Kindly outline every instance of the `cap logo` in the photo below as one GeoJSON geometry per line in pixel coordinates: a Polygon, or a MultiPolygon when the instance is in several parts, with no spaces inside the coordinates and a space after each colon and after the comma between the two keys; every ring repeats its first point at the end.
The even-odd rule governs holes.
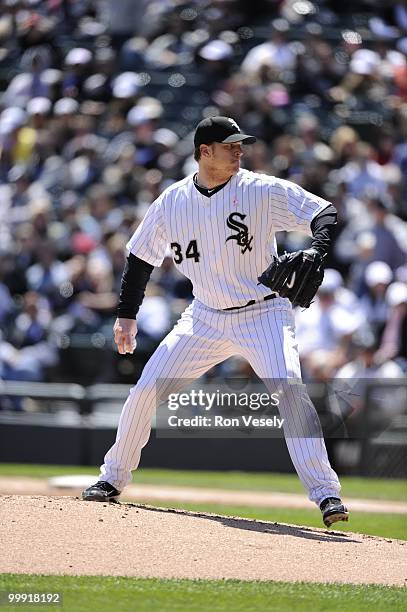
{"type": "Polygon", "coordinates": [[[232,124],[234,128],[236,128],[240,133],[240,129],[238,125],[233,119],[229,118],[227,120],[232,124]]]}

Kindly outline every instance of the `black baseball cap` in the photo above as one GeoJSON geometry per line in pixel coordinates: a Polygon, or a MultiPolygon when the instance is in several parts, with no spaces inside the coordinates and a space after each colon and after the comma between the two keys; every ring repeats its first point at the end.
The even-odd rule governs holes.
{"type": "Polygon", "coordinates": [[[194,137],[194,146],[197,147],[202,144],[209,144],[216,142],[226,144],[239,142],[243,142],[245,144],[252,144],[257,141],[254,136],[243,134],[238,125],[234,120],[228,117],[218,116],[210,117],[204,119],[197,125],[194,137]]]}

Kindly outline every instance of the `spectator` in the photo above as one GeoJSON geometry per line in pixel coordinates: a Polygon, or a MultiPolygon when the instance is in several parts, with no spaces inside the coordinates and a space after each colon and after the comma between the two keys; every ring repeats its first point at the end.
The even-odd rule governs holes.
{"type": "Polygon", "coordinates": [[[370,263],[374,262],[374,252],[376,244],[376,238],[372,232],[366,231],[359,234],[356,239],[357,252],[355,258],[350,267],[349,276],[349,285],[357,297],[361,297],[368,292],[365,277],[366,279],[366,269],[370,263]]]}
{"type": "Polygon", "coordinates": [[[402,384],[404,374],[401,368],[395,361],[389,360],[378,363],[375,358],[378,344],[373,333],[355,334],[352,338],[352,346],[354,353],[354,359],[338,370],[334,387],[342,418],[346,421],[349,437],[362,439],[375,433],[383,431],[389,424],[393,415],[401,414],[405,409],[405,390],[402,384]],[[385,383],[389,380],[400,381],[400,386],[377,388],[370,392],[369,420],[366,419],[366,396],[368,384],[381,379],[385,383]]]}
{"type": "Polygon", "coordinates": [[[374,151],[373,147],[368,144],[360,141],[356,146],[355,154],[350,161],[346,164],[338,171],[337,178],[340,182],[344,182],[350,195],[360,199],[364,197],[369,190],[374,191],[382,195],[386,192],[386,183],[384,179],[382,167],[373,159],[374,151]]]}
{"type": "Polygon", "coordinates": [[[284,70],[294,70],[296,62],[296,54],[294,46],[289,43],[287,39],[287,33],[289,29],[289,25],[287,21],[282,19],[276,19],[271,24],[271,29],[270,40],[252,48],[246,56],[242,64],[242,70],[246,73],[252,76],[254,81],[258,80],[261,81],[267,79],[271,81],[284,70]]]}
{"type": "Polygon", "coordinates": [[[372,198],[369,203],[369,209],[373,222],[372,231],[376,239],[376,245],[374,251],[374,257],[387,263],[392,270],[394,270],[406,262],[407,254],[405,238],[407,238],[407,225],[390,213],[388,201],[384,199],[372,198]]]}
{"type": "Polygon", "coordinates": [[[373,330],[377,338],[380,338],[388,315],[388,305],[385,297],[386,291],[392,280],[392,272],[390,268],[386,263],[379,261],[374,261],[368,265],[365,271],[365,280],[368,290],[362,297],[360,303],[365,319],[373,330]]]}
{"type": "Polygon", "coordinates": [[[171,324],[171,312],[168,303],[159,287],[152,282],[150,287],[147,289],[145,298],[139,312],[138,321],[141,334],[141,338],[146,337],[157,342],[169,331],[171,324]]]}
{"type": "Polygon", "coordinates": [[[314,352],[322,356],[325,364],[325,372],[327,376],[331,375],[346,361],[346,353],[351,335],[364,323],[363,315],[354,296],[349,291],[341,295],[341,289],[342,279],[337,271],[327,269],[324,280],[317,295],[317,299],[307,311],[296,311],[296,321],[297,335],[305,376],[311,376],[315,363],[314,352]]]}
{"type": "Polygon", "coordinates": [[[354,352],[354,359],[338,370],[336,378],[360,380],[358,379],[380,378],[384,379],[391,378],[398,378],[403,376],[402,370],[394,361],[388,360],[380,363],[376,361],[375,357],[378,346],[374,333],[365,331],[363,334],[358,333],[353,336],[351,346],[354,352]]]}
{"type": "Polygon", "coordinates": [[[57,306],[60,301],[60,285],[67,280],[66,266],[55,257],[56,253],[56,249],[52,242],[43,242],[38,245],[38,249],[36,254],[38,258],[38,262],[29,267],[27,271],[27,279],[29,288],[47,297],[53,307],[57,306]]]}
{"type": "Polygon", "coordinates": [[[395,282],[389,286],[386,292],[386,300],[390,310],[388,318],[384,329],[380,346],[375,356],[375,361],[380,364],[393,359],[398,363],[404,372],[407,372],[407,284],[400,282],[395,282]]]}
{"type": "Polygon", "coordinates": [[[404,245],[407,244],[407,225],[400,219],[390,212],[388,199],[374,197],[369,199],[367,207],[362,207],[360,217],[353,223],[347,224],[337,241],[335,248],[337,256],[342,260],[349,262],[357,256],[357,237],[360,233],[368,231],[374,239],[373,258],[384,262],[393,270],[405,263],[407,255],[404,245]]]}
{"type": "Polygon", "coordinates": [[[48,54],[44,54],[40,49],[32,53],[29,62],[28,71],[17,74],[11,81],[3,95],[2,102],[4,106],[17,106],[23,109],[31,99],[40,96],[48,97],[49,91],[49,87],[44,78],[44,72],[47,67],[48,54]]]}

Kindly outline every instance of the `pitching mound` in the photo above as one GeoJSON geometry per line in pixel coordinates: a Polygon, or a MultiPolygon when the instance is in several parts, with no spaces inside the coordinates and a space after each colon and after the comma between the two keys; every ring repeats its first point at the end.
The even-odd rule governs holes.
{"type": "Polygon", "coordinates": [[[141,505],[88,503],[75,498],[36,496],[0,496],[0,516],[2,551],[0,558],[0,572],[50,574],[135,576],[141,577],[264,580],[359,583],[406,585],[407,542],[356,534],[199,513],[155,508],[141,505]]]}

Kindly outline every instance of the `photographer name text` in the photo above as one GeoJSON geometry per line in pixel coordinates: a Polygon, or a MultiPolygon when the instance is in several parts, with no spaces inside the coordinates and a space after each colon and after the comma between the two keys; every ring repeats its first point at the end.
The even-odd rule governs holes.
{"type": "Polygon", "coordinates": [[[281,429],[285,420],[276,416],[270,417],[255,417],[251,415],[242,415],[238,417],[226,417],[221,415],[217,415],[212,417],[198,415],[191,417],[179,417],[175,415],[171,415],[168,419],[168,426],[176,428],[239,428],[243,427],[264,428],[272,428],[281,429]]]}

